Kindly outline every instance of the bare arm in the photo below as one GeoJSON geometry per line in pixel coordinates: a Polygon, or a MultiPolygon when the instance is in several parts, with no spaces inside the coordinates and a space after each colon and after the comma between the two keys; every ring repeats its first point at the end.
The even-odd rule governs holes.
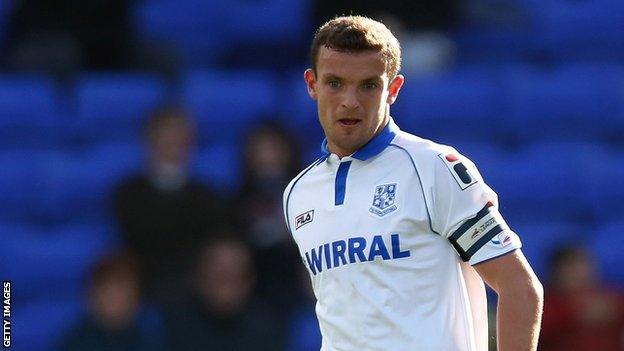
{"type": "Polygon", "coordinates": [[[499,351],[535,351],[537,347],[543,307],[543,288],[526,259],[519,249],[511,253],[492,260],[477,264],[473,266],[485,282],[497,292],[498,296],[497,319],[497,342],[499,351]]]}

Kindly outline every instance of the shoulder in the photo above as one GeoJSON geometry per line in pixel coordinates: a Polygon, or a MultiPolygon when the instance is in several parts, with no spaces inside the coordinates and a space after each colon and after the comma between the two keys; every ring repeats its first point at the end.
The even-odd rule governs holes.
{"type": "Polygon", "coordinates": [[[286,187],[284,191],[284,201],[286,201],[289,195],[294,189],[298,182],[303,178],[315,167],[323,160],[326,158],[323,156],[310,164],[306,167],[300,172],[292,179],[290,181],[286,187]]]}
{"type": "Polygon", "coordinates": [[[442,164],[441,156],[442,157],[448,154],[458,154],[457,150],[450,146],[442,144],[401,131],[397,135],[393,140],[390,145],[403,151],[411,160],[416,168],[430,168],[436,164],[442,164]]]}

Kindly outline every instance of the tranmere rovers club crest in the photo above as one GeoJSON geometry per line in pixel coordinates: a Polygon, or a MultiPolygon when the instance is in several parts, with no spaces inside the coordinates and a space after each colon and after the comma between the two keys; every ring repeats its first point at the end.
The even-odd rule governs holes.
{"type": "Polygon", "coordinates": [[[389,213],[390,213],[397,209],[397,207],[395,204],[395,197],[397,184],[390,184],[380,185],[376,187],[373,201],[372,205],[369,210],[372,213],[382,217],[389,213]]]}

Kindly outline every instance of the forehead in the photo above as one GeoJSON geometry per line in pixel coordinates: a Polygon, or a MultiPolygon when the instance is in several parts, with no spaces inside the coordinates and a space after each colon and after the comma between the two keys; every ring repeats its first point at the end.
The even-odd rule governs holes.
{"type": "Polygon", "coordinates": [[[384,58],[381,52],[375,51],[351,52],[346,52],[338,51],[321,46],[317,60],[317,74],[321,77],[328,75],[332,75],[347,79],[351,79],[355,80],[366,79],[373,77],[382,77],[386,76],[386,66],[384,58]]]}

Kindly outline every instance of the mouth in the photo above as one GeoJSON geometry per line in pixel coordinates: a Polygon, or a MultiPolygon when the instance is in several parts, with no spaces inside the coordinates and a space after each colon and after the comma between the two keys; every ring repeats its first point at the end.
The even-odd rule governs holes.
{"type": "Polygon", "coordinates": [[[338,120],[339,123],[344,126],[354,126],[360,123],[362,121],[358,119],[348,118],[343,118],[338,120]]]}

